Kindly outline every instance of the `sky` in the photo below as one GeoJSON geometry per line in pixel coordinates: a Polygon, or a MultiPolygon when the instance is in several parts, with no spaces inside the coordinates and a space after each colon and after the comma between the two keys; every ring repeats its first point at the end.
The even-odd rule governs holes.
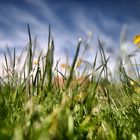
{"type": "Polygon", "coordinates": [[[52,33],[54,39],[55,45],[55,59],[65,60],[66,51],[68,52],[71,60],[74,54],[79,36],[84,40],[88,40],[88,34],[92,31],[92,37],[90,41],[90,49],[88,53],[87,51],[86,59],[90,61],[93,57],[97,48],[97,38],[99,37],[103,44],[104,44],[107,55],[112,57],[112,61],[109,62],[111,66],[115,61],[114,56],[116,56],[119,49],[120,43],[120,37],[122,30],[125,30],[127,38],[125,44],[125,49],[130,53],[135,47],[132,41],[134,36],[140,33],[140,14],[139,10],[140,4],[140,0],[0,0],[0,57],[3,62],[3,53],[8,45],[11,50],[15,47],[18,52],[19,52],[27,45],[28,41],[27,23],[29,23],[31,30],[32,36],[37,38],[38,45],[45,50],[47,48],[48,26],[51,25],[52,33]],[[111,52],[108,50],[113,50],[111,52]]]}

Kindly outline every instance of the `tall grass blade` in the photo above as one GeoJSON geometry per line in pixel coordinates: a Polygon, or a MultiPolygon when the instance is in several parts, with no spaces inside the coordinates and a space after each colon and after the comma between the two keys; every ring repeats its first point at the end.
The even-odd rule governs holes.
{"type": "Polygon", "coordinates": [[[29,75],[32,69],[32,57],[33,59],[32,52],[32,40],[31,35],[30,28],[29,24],[27,24],[28,30],[29,43],[28,56],[28,60],[29,58],[28,62],[29,60],[28,65],[28,73],[29,75]]]}
{"type": "Polygon", "coordinates": [[[32,45],[32,40],[31,35],[30,28],[29,24],[27,24],[28,32],[29,42],[28,55],[28,78],[29,76],[28,87],[29,91],[27,92],[29,92],[29,96],[31,96],[31,83],[33,83],[33,76],[31,76],[31,81],[30,78],[30,74],[32,70],[33,58],[32,45]]]}
{"type": "Polygon", "coordinates": [[[81,42],[83,41],[79,40],[76,51],[73,62],[71,67],[70,74],[68,78],[68,80],[66,84],[66,88],[68,88],[69,87],[73,77],[73,74],[76,62],[78,58],[78,55],[80,50],[81,42]]]}
{"type": "MultiPolygon", "coordinates": [[[[107,59],[106,58],[105,53],[103,47],[103,46],[100,40],[98,38],[99,48],[100,53],[101,57],[101,60],[103,64],[108,64],[106,63],[105,63],[107,59]]],[[[108,79],[108,74],[107,65],[105,65],[104,74],[105,78],[108,79]]]]}
{"type": "Polygon", "coordinates": [[[42,79],[42,89],[44,84],[44,82],[47,75],[48,90],[50,92],[51,91],[52,83],[52,73],[53,63],[53,59],[54,55],[53,57],[54,53],[54,42],[52,37],[51,36],[51,29],[49,25],[49,29],[48,44],[48,50],[46,56],[45,62],[45,66],[42,79]]]}

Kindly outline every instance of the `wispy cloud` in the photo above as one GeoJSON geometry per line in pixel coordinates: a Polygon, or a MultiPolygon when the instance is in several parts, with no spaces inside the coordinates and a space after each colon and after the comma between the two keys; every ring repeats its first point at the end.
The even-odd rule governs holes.
{"type": "MultiPolygon", "coordinates": [[[[0,54],[4,51],[6,43],[11,47],[22,48],[26,45],[28,41],[28,37],[26,24],[29,23],[31,27],[31,31],[34,38],[37,34],[38,42],[42,48],[47,49],[47,45],[48,27],[49,23],[52,27],[52,31],[54,38],[56,47],[55,50],[55,59],[58,60],[59,58],[64,61],[65,54],[64,50],[67,49],[71,56],[73,55],[78,38],[78,37],[87,38],[86,32],[90,31],[93,32],[93,38],[90,43],[92,49],[90,50],[88,55],[86,55],[86,59],[90,60],[93,59],[93,55],[97,49],[97,41],[98,37],[100,38],[107,48],[113,48],[115,51],[111,53],[108,52],[108,56],[110,55],[112,56],[111,67],[115,60],[114,57],[118,55],[115,53],[119,51],[119,37],[123,23],[114,19],[106,17],[99,9],[95,9],[93,13],[89,13],[87,9],[82,8],[82,6],[75,8],[69,8],[69,17],[67,17],[71,23],[69,23],[62,17],[55,12],[58,10],[52,9],[55,7],[51,7],[51,5],[43,0],[37,1],[29,0],[25,0],[25,7],[20,7],[17,5],[7,4],[9,5],[4,5],[0,4],[0,24],[2,29],[0,31],[0,54]],[[67,24],[71,26],[68,28],[67,24]]],[[[131,41],[133,35],[140,33],[139,25],[139,21],[135,20],[129,20],[128,26],[129,32],[128,37],[128,41],[130,45],[127,45],[128,49],[134,47],[131,41]]],[[[61,6],[65,6],[63,3],[61,6]]]]}

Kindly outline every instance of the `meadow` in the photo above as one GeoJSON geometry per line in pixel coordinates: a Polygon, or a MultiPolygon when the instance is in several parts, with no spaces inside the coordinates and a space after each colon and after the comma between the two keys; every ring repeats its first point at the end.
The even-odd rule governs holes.
{"type": "MultiPolygon", "coordinates": [[[[100,39],[98,41],[98,52],[96,52],[92,65],[85,61],[79,56],[82,41],[80,38],[78,41],[74,57],[70,66],[68,61],[64,64],[59,64],[59,59],[54,67],[54,49],[55,51],[54,41],[51,33],[51,29],[49,27],[48,40],[48,49],[47,47],[45,56],[42,51],[38,52],[36,44],[34,39],[32,39],[30,28],[28,24],[28,30],[29,42],[25,50],[17,58],[16,54],[16,50],[4,52],[5,61],[3,66],[3,74],[0,78],[0,140],[87,140],[136,140],[140,139],[140,86],[139,82],[140,78],[139,70],[139,66],[136,62],[135,69],[133,63],[131,66],[136,78],[130,77],[122,62],[121,58],[116,72],[117,80],[115,81],[110,75],[108,68],[108,61],[112,58],[107,57],[100,39]],[[16,65],[21,63],[23,55],[25,56],[25,51],[26,53],[25,60],[19,71],[16,65]],[[96,60],[100,57],[102,63],[98,65],[96,60]],[[34,61],[36,50],[38,55],[37,61],[34,61]],[[64,69],[63,73],[59,70],[60,65],[64,69]],[[91,68],[87,74],[88,64],[91,68]],[[82,65],[83,69],[78,68],[82,65]]],[[[140,42],[138,35],[133,42],[138,45],[140,42]]],[[[87,48],[85,47],[83,54],[85,53],[87,48]]]]}

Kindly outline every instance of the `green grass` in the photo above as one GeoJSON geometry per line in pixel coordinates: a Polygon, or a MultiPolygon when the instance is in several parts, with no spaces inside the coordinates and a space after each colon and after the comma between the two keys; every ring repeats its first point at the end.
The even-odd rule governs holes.
{"type": "MultiPolygon", "coordinates": [[[[80,57],[80,52],[82,40],[79,40],[73,60],[69,70],[66,69],[66,73],[62,74],[58,67],[59,63],[59,60],[55,67],[53,65],[54,51],[55,47],[50,27],[49,26],[48,45],[45,56],[44,57],[42,51],[38,52],[36,44],[31,35],[29,24],[28,29],[29,41],[26,53],[26,58],[21,70],[17,71],[15,68],[16,64],[20,63],[22,58],[22,52],[17,61],[16,56],[16,52],[15,48],[12,55],[10,51],[4,52],[5,62],[3,67],[5,74],[0,80],[0,140],[68,140],[91,140],[95,139],[100,140],[115,140],[120,139],[129,140],[135,140],[140,139],[140,92],[139,75],[138,68],[135,72],[137,79],[130,78],[122,63],[118,67],[117,76],[118,80],[115,82],[111,79],[109,79],[108,62],[110,58],[106,58],[102,43],[99,38],[99,47],[98,51],[94,57],[93,64],[87,64],[91,65],[91,69],[86,74],[87,63],[83,64],[85,65],[80,80],[77,80],[77,76],[76,73],[78,73],[77,62],[80,57]],[[38,62],[34,67],[33,63],[36,51],[38,54],[38,62]],[[59,83],[61,81],[56,82],[55,79],[59,74],[62,82],[63,79],[63,84],[59,83]],[[100,56],[102,62],[98,67],[97,60],[100,56]],[[9,58],[13,62],[8,63],[9,58]]],[[[85,49],[81,56],[84,57],[85,49]]]]}

